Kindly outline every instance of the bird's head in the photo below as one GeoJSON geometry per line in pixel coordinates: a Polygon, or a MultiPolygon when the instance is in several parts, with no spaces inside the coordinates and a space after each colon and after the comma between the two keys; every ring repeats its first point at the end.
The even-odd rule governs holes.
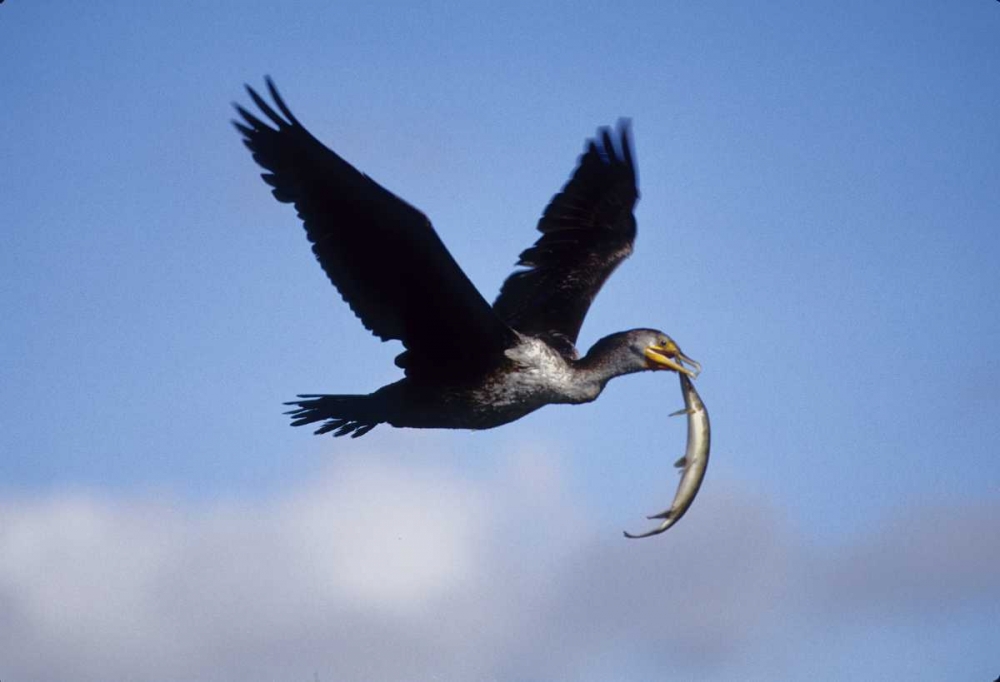
{"type": "Polygon", "coordinates": [[[700,364],[684,354],[673,339],[664,333],[656,330],[641,329],[629,333],[635,335],[635,342],[633,348],[641,351],[647,369],[656,370],[668,370],[682,373],[692,378],[696,378],[701,371],[700,364]]]}
{"type": "Polygon", "coordinates": [[[701,370],[700,364],[684,354],[673,339],[661,331],[650,329],[634,329],[629,331],[616,333],[599,340],[587,355],[595,362],[606,363],[617,368],[616,373],[621,374],[647,370],[668,370],[682,373],[692,378],[697,377],[701,370]]]}

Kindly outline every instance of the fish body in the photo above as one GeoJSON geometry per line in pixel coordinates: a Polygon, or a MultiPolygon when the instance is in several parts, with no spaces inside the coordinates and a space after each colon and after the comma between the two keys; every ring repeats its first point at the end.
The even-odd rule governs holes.
{"type": "Polygon", "coordinates": [[[659,534],[665,531],[677,522],[689,509],[703,482],[710,454],[710,423],[707,410],[689,377],[680,373],[680,382],[685,404],[685,408],[671,415],[687,414],[687,439],[685,453],[674,465],[680,469],[681,477],[671,507],[647,518],[664,520],[657,528],[645,533],[635,535],[625,532],[627,538],[641,538],[659,534]]]}

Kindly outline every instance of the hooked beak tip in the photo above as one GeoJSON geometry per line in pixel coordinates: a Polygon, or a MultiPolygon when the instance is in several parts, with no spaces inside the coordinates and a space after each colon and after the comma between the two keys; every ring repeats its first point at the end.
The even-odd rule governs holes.
{"type": "Polygon", "coordinates": [[[700,363],[684,355],[679,355],[679,358],[686,364],[691,366],[691,369],[684,368],[688,371],[683,372],[691,378],[694,379],[698,377],[702,371],[702,367],[700,363]]]}

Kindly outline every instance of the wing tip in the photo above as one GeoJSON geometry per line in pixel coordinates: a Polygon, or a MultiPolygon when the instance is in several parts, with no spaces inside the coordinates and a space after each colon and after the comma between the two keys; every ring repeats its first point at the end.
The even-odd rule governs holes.
{"type": "MultiPolygon", "coordinates": [[[[247,83],[243,83],[246,93],[263,114],[278,128],[301,127],[300,123],[292,113],[279,92],[273,78],[269,75],[265,75],[264,80],[268,93],[271,97],[278,111],[260,95],[256,89],[247,83]]],[[[234,109],[250,124],[255,127],[259,127],[263,122],[238,103],[233,102],[234,109]]]]}
{"type": "Polygon", "coordinates": [[[624,167],[634,181],[636,177],[636,171],[634,159],[634,147],[632,129],[632,119],[628,117],[619,117],[614,125],[600,126],[593,137],[589,138],[585,144],[585,149],[578,162],[578,168],[592,164],[596,162],[604,166],[617,166],[624,167]]]}

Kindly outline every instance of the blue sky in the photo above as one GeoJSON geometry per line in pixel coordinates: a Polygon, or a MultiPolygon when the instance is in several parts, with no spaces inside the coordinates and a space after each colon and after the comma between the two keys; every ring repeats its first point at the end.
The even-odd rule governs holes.
{"type": "Polygon", "coordinates": [[[34,3],[12,0],[0,6],[3,115],[0,119],[0,316],[0,679],[560,680],[993,679],[999,674],[1000,500],[1000,191],[1000,4],[995,2],[687,3],[270,3],[34,3]],[[317,267],[292,209],[273,201],[229,122],[245,81],[259,87],[269,73],[303,124],[352,163],[426,212],[459,263],[490,301],[526,245],[542,208],[568,177],[588,135],[625,115],[633,120],[640,186],[637,250],[602,290],[581,332],[583,347],[611,331],[639,326],[661,327],[706,368],[697,383],[713,417],[713,457],[702,492],[688,516],[667,534],[638,544],[619,537],[669,502],[685,438],[676,379],[659,374],[618,379],[591,406],[547,408],[511,425],[485,433],[376,430],[359,441],[324,439],[288,427],[280,403],[301,392],[367,392],[396,378],[396,344],[381,344],[362,328],[317,267]]]}

